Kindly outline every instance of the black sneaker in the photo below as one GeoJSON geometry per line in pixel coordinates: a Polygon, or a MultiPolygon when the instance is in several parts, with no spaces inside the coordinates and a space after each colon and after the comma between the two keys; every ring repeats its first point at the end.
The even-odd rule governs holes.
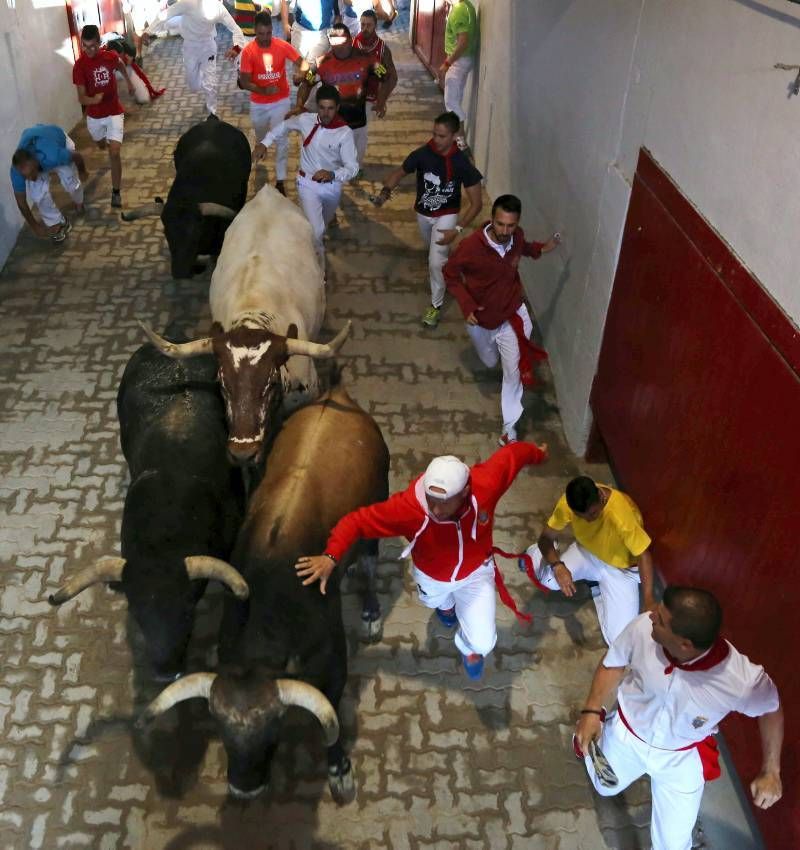
{"type": "Polygon", "coordinates": [[[122,208],[121,194],[119,190],[112,189],[111,202],[111,208],[122,208]]]}
{"type": "Polygon", "coordinates": [[[68,234],[71,230],[72,226],[69,220],[65,220],[61,225],[59,230],[51,236],[52,241],[57,244],[63,242],[68,234]]]}

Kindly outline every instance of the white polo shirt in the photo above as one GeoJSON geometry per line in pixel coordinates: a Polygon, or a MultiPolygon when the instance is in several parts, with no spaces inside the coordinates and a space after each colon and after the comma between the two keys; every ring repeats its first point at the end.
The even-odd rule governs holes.
{"type": "Polygon", "coordinates": [[[636,735],[653,747],[675,750],[690,746],[716,732],[719,722],[732,710],[754,717],[775,711],[780,706],[777,688],[762,667],[754,664],[730,644],[727,657],[709,670],[686,671],[676,668],[665,675],[669,662],[662,647],[652,637],[652,621],[646,612],[633,620],[613,643],[603,661],[604,667],[629,667],[618,691],[618,701],[626,720],[636,735]]]}
{"type": "MultiPolygon", "coordinates": [[[[300,169],[309,178],[319,170],[333,171],[335,182],[347,182],[355,177],[359,169],[358,160],[352,130],[347,126],[327,128],[320,125],[307,145],[301,142],[300,151],[300,169]]],[[[275,141],[283,138],[291,131],[300,132],[303,140],[308,139],[318,121],[317,113],[303,112],[279,123],[260,142],[266,147],[271,146],[275,141]]]]}

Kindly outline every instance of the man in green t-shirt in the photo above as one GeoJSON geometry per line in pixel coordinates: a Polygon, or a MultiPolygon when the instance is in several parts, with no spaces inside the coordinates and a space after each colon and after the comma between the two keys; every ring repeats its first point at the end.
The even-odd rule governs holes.
{"type": "Polygon", "coordinates": [[[459,132],[459,147],[465,147],[463,123],[466,117],[462,104],[467,78],[473,67],[477,45],[478,31],[477,14],[471,0],[451,0],[451,7],[447,20],[445,31],[445,59],[439,69],[439,73],[444,77],[444,101],[446,110],[456,113],[461,120],[462,126],[459,132]]]}

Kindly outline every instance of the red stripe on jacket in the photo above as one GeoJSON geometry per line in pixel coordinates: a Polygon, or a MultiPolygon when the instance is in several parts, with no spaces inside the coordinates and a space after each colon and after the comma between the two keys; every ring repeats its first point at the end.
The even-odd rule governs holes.
{"type": "Polygon", "coordinates": [[[497,504],[524,466],[543,462],[545,455],[535,444],[520,442],[501,448],[485,461],[474,465],[470,471],[472,497],[457,521],[439,522],[429,515],[424,505],[424,494],[421,499],[420,475],[404,491],[394,494],[386,501],[360,509],[344,516],[331,531],[325,551],[339,561],[358,540],[400,536],[414,542],[412,556],[415,565],[433,579],[443,581],[464,579],[488,559],[492,553],[493,520],[497,504]]]}

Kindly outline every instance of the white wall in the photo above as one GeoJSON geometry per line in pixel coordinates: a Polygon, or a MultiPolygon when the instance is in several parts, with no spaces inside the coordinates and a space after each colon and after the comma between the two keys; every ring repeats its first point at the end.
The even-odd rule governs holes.
{"type": "Polygon", "coordinates": [[[800,318],[796,233],[800,216],[800,162],[793,143],[800,121],[800,98],[786,98],[792,73],[773,70],[774,63],[800,64],[800,8],[779,0],[483,0],[480,9],[482,42],[476,103],[470,130],[479,166],[484,170],[491,196],[512,190],[524,200],[523,223],[530,234],[543,237],[558,227],[566,238],[559,254],[527,266],[525,282],[549,351],[567,437],[574,451],[583,451],[591,422],[588,399],[595,371],[639,146],[646,147],[796,323],[800,318]]]}
{"type": "Polygon", "coordinates": [[[81,114],[71,77],[73,60],[65,4],[54,0],[0,0],[0,129],[0,268],[13,247],[22,220],[16,205],[8,176],[11,158],[23,130],[35,123],[51,123],[60,125],[68,131],[80,120],[81,114]]]}

